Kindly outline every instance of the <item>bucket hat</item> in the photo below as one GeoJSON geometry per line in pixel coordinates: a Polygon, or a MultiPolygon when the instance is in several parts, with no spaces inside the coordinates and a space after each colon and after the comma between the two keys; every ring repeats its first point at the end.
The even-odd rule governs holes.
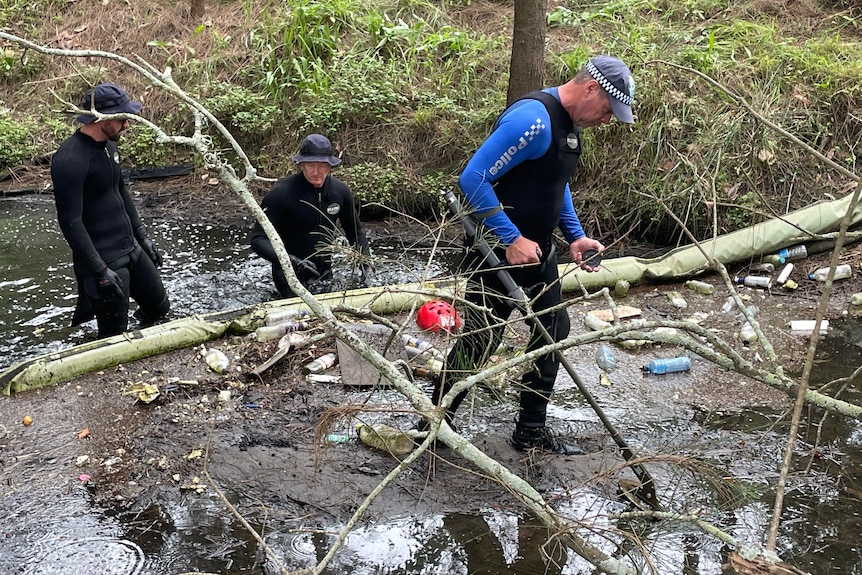
{"type": "MultiPolygon", "coordinates": [[[[94,109],[101,114],[116,114],[120,113],[139,114],[142,108],[142,102],[132,101],[126,91],[116,84],[108,82],[96,85],[85,93],[80,108],[89,110],[94,109]]],[[[93,123],[97,119],[91,114],[81,114],[77,116],[78,122],[86,124],[93,123]]]]}
{"type": "Polygon", "coordinates": [[[310,134],[302,142],[300,148],[299,153],[293,157],[294,163],[311,162],[326,162],[333,166],[339,165],[342,161],[338,157],[334,156],[333,149],[330,140],[321,134],[310,134]]]}
{"type": "Polygon", "coordinates": [[[633,113],[631,107],[634,100],[635,86],[634,81],[628,68],[623,62],[613,56],[601,55],[593,58],[587,62],[586,68],[589,73],[610,96],[609,100],[615,117],[625,123],[634,123],[633,113]]]}

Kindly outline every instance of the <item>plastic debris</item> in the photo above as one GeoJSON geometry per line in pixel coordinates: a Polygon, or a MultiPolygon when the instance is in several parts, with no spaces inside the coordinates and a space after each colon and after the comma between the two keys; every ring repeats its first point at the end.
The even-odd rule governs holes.
{"type": "Polygon", "coordinates": [[[691,369],[691,359],[687,356],[657,359],[652,360],[641,369],[646,373],[654,375],[688,371],[691,369]]]}
{"type": "Polygon", "coordinates": [[[413,437],[407,433],[391,426],[381,423],[366,424],[362,423],[357,423],[356,428],[361,442],[365,445],[393,455],[405,455],[413,451],[415,445],[413,437]]]}
{"type": "Polygon", "coordinates": [[[226,355],[221,351],[212,347],[204,353],[204,358],[207,365],[214,373],[223,374],[230,368],[230,362],[226,355]]]}
{"type": "MultiPolygon", "coordinates": [[[[848,264],[843,264],[836,266],[833,281],[843,279],[850,278],[852,275],[852,267],[848,264]]],[[[830,269],[829,267],[822,267],[809,274],[809,279],[822,282],[825,282],[828,276],[830,269]]]]}
{"type": "Polygon", "coordinates": [[[607,372],[617,368],[616,360],[612,350],[607,344],[601,343],[596,350],[595,357],[596,362],[599,368],[607,372]]]}

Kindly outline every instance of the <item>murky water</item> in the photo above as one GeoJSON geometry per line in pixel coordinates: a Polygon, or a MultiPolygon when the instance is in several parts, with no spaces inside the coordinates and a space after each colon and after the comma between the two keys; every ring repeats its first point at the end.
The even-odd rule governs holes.
{"type": "MultiPolygon", "coordinates": [[[[268,575],[278,571],[213,494],[191,497],[168,489],[142,513],[109,513],[88,506],[84,485],[42,475],[44,462],[23,459],[7,470],[39,483],[39,491],[19,490],[0,499],[0,574],[83,573],[153,575],[201,572],[268,575]],[[44,486],[53,484],[58,497],[44,498],[44,486]]],[[[558,565],[543,563],[540,551],[547,534],[526,514],[490,508],[479,513],[397,517],[355,530],[327,573],[376,574],[587,574],[592,568],[579,557],[563,558],[558,565]]],[[[762,542],[771,516],[771,488],[776,479],[775,464],[784,449],[785,414],[757,408],[732,413],[668,412],[632,398],[606,410],[624,436],[663,452],[684,455],[700,454],[744,483],[742,491],[719,507],[704,499],[703,507],[720,511],[704,516],[748,544],[762,542]]],[[[797,473],[790,478],[778,550],[781,556],[813,574],[862,573],[862,425],[810,411],[797,447],[797,473]]],[[[68,249],[56,225],[51,197],[0,200],[0,330],[0,370],[22,359],[92,339],[95,326],[67,327],[76,296],[68,249]]],[[[190,222],[147,221],[152,235],[165,254],[163,277],[172,300],[174,317],[238,307],[274,298],[267,264],[249,252],[246,229],[216,227],[190,222]]],[[[710,575],[719,574],[727,551],[722,544],[684,523],[655,525],[633,521],[628,526],[639,535],[661,574],[710,575]]],[[[369,235],[375,254],[391,263],[379,269],[375,283],[401,283],[446,272],[436,261],[425,271],[432,238],[416,243],[401,232],[371,226],[369,235]]],[[[257,529],[266,524],[266,541],[290,570],[311,567],[324,555],[340,525],[327,532],[299,533],[253,512],[246,516],[257,529]]],[[[618,499],[575,491],[556,502],[566,515],[594,523],[590,541],[617,557],[632,551],[628,541],[597,518],[627,509],[618,499]]],[[[862,361],[862,329],[856,320],[838,323],[821,350],[830,363],[819,365],[816,384],[851,373],[862,361]]],[[[596,418],[563,375],[551,414],[576,426],[595,427],[596,418]]],[[[689,478],[660,474],[666,497],[689,496],[700,488],[689,478]]],[[[858,404],[862,401],[857,380],[844,397],[858,404]]],[[[46,444],[58,446],[69,438],[45,437],[46,444]]],[[[238,501],[243,494],[227,493],[229,500],[238,501]]],[[[685,374],[670,376],[683,385],[685,374]]],[[[337,280],[348,286],[351,279],[341,276],[337,280]]],[[[631,365],[630,377],[641,377],[631,365]]]]}

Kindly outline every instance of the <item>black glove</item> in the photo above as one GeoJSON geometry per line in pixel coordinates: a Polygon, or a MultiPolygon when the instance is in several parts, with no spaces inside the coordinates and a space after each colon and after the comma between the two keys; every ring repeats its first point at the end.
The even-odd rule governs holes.
{"type": "Polygon", "coordinates": [[[96,281],[100,295],[103,299],[108,301],[123,298],[125,297],[121,278],[117,273],[108,267],[105,267],[100,273],[96,275],[96,281]]]}
{"type": "Polygon", "coordinates": [[[153,241],[147,237],[143,237],[139,242],[143,250],[153,262],[157,267],[161,267],[163,260],[162,256],[155,246],[153,241]]]}
{"type": "Polygon", "coordinates": [[[313,279],[319,279],[321,275],[316,266],[312,261],[305,259],[300,259],[296,256],[290,255],[291,263],[297,272],[301,272],[305,275],[309,276],[313,279]]]}

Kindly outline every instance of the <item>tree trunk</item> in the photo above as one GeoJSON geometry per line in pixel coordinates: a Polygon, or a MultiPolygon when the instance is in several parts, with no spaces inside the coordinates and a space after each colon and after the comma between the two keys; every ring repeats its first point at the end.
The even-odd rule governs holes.
{"type": "Polygon", "coordinates": [[[547,0],[515,0],[514,9],[514,25],[509,79],[507,95],[507,106],[528,92],[543,87],[544,75],[544,52],[546,32],[546,14],[547,0]]]}

